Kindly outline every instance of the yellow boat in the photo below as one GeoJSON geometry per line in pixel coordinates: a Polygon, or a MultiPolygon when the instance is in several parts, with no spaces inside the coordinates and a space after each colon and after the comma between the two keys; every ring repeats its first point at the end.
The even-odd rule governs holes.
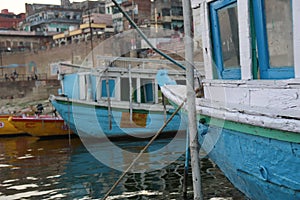
{"type": "Polygon", "coordinates": [[[22,130],[33,136],[38,137],[54,136],[67,135],[73,133],[69,129],[67,124],[66,124],[62,118],[45,115],[40,115],[42,116],[16,117],[9,117],[8,121],[16,128],[20,130],[22,130]]]}
{"type": "Polygon", "coordinates": [[[8,120],[10,116],[8,115],[0,115],[0,136],[5,135],[14,135],[25,134],[27,133],[22,130],[15,128],[12,124],[8,122],[8,120]]]}

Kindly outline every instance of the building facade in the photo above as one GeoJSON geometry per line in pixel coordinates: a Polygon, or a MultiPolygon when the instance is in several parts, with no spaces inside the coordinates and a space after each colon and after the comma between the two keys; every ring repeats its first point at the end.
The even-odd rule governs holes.
{"type": "Polygon", "coordinates": [[[56,46],[60,46],[64,45],[90,41],[91,39],[91,35],[93,35],[93,39],[98,38],[103,38],[101,39],[108,37],[114,33],[114,30],[112,26],[112,15],[108,14],[103,14],[93,13],[88,15],[84,15],[82,18],[83,23],[77,29],[73,30],[64,31],[63,33],[60,33],[53,36],[53,39],[56,46]]]}
{"type": "Polygon", "coordinates": [[[75,9],[65,8],[59,5],[35,4],[26,4],[26,12],[27,16],[26,19],[22,25],[22,30],[29,31],[33,31],[40,32],[46,34],[53,34],[65,31],[70,29],[74,29],[78,28],[81,22],[82,12],[81,10],[75,9]]]}
{"type": "Polygon", "coordinates": [[[18,31],[0,30],[0,51],[5,52],[12,52],[29,51],[40,50],[48,48],[52,42],[52,37],[39,34],[40,33],[34,32],[18,31]]]}
{"type": "Polygon", "coordinates": [[[152,0],[152,13],[151,18],[152,23],[161,28],[174,30],[178,30],[182,32],[184,31],[183,24],[184,24],[183,19],[183,17],[182,0],[152,0]]]}
{"type": "Polygon", "coordinates": [[[0,15],[0,29],[13,30],[17,30],[20,22],[24,20],[25,18],[25,13],[21,13],[16,15],[16,14],[13,13],[8,11],[8,9],[2,9],[0,15]]]}
{"type": "Polygon", "coordinates": [[[82,10],[84,16],[90,13],[94,13],[105,14],[105,8],[106,0],[99,0],[97,1],[89,1],[75,2],[71,3],[71,7],[74,9],[82,10]]]}

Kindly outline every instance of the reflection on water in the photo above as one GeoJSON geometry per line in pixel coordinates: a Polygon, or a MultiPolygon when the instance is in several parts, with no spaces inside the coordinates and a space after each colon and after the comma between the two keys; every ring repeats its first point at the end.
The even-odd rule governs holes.
{"type": "MultiPolygon", "coordinates": [[[[33,137],[25,136],[21,137],[0,138],[0,200],[5,199],[101,199],[120,176],[121,172],[108,167],[97,160],[86,149],[78,138],[72,138],[70,149],[68,139],[57,139],[39,140],[33,137]]],[[[128,173],[108,199],[182,199],[182,191],[184,160],[184,155],[179,155],[179,159],[162,169],[158,170],[141,173],[128,173]]],[[[207,158],[201,161],[202,170],[204,200],[214,197],[231,197],[234,199],[245,199],[245,197],[232,187],[215,166],[207,158]]],[[[130,151],[138,151],[147,143],[142,141],[134,142],[124,142],[118,142],[119,146],[130,151]]],[[[168,139],[161,139],[152,146],[154,149],[156,144],[158,148],[171,141],[168,139]]],[[[189,173],[188,196],[192,200],[192,193],[191,172],[189,173]]],[[[145,167],[146,163],[142,160],[136,164],[145,167]]],[[[116,161],[110,161],[120,164],[120,160],[116,161]]],[[[157,154],[155,161],[161,156],[157,154]]]]}

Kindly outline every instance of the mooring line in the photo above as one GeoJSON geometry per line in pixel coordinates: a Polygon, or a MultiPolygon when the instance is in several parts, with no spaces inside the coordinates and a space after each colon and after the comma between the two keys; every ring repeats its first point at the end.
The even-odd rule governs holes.
{"type": "Polygon", "coordinates": [[[105,195],[103,199],[104,200],[106,199],[115,188],[120,182],[131,168],[132,168],[135,163],[153,142],[161,133],[162,131],[173,118],[179,111],[183,106],[186,101],[186,98],[181,104],[174,112],[170,117],[163,125],[158,131],[151,139],[147,145],[142,149],[138,155],[132,162],[129,166],[123,173],[120,177],[114,184],[111,188],[105,195]]]}

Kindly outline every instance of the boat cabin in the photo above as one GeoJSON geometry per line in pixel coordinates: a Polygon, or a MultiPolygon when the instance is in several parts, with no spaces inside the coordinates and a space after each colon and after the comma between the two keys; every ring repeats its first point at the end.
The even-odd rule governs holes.
{"type": "MultiPolygon", "coordinates": [[[[157,69],[131,68],[129,64],[127,68],[121,67],[112,67],[98,68],[94,70],[89,70],[87,71],[61,75],[61,81],[62,89],[61,93],[72,99],[85,101],[96,102],[106,101],[108,98],[112,101],[121,102],[125,102],[154,104],[161,103],[161,94],[156,78],[157,69]]],[[[185,71],[169,70],[169,75],[180,83],[185,84],[185,71]]]]}
{"type": "Polygon", "coordinates": [[[299,108],[300,104],[298,99],[300,71],[300,56],[298,55],[300,51],[300,25],[299,21],[300,17],[299,11],[300,7],[300,1],[296,0],[196,0],[191,3],[195,6],[194,11],[198,10],[201,20],[202,38],[205,72],[205,80],[203,80],[205,97],[217,101],[225,101],[229,103],[246,104],[252,106],[264,106],[288,108],[295,106],[299,108]],[[265,93],[265,88],[270,89],[265,93]]]}

